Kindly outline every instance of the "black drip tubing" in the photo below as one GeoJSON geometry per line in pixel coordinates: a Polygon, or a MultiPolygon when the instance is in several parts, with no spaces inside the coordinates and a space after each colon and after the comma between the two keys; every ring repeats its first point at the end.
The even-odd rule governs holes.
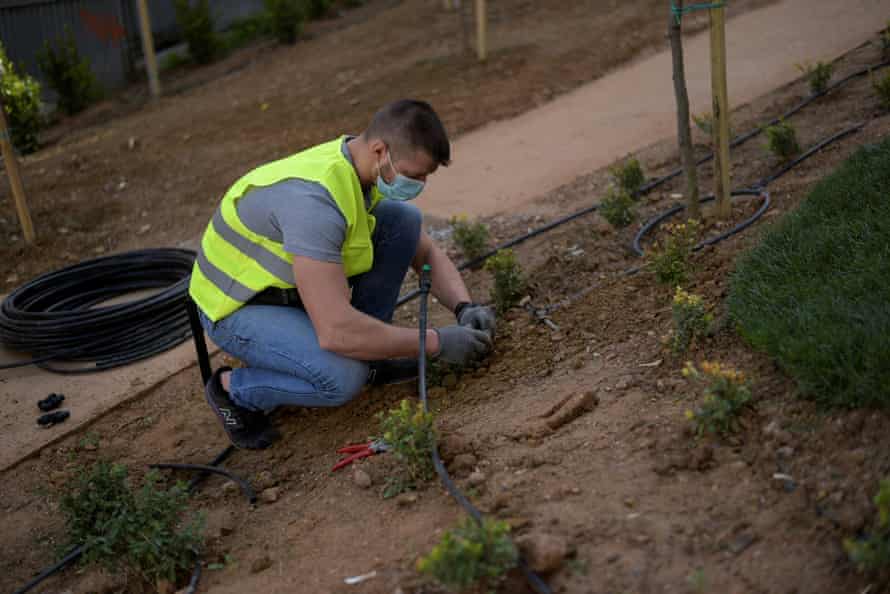
{"type": "Polygon", "coordinates": [[[0,341],[11,350],[30,353],[33,359],[0,366],[0,370],[35,364],[47,370],[65,374],[87,373],[115,368],[156,355],[184,342],[191,336],[188,314],[184,306],[195,253],[191,250],[164,248],[133,251],[90,260],[40,276],[14,290],[0,305],[0,341]],[[113,305],[99,305],[111,299],[141,290],[159,290],[146,297],[113,305]],[[76,363],[76,366],[57,367],[52,362],[76,363]]]}
{"type": "MultiPolygon", "coordinates": [[[[419,325],[418,384],[419,396],[424,412],[429,412],[426,379],[426,333],[428,322],[428,299],[431,288],[430,267],[426,264],[422,270],[420,277],[420,286],[418,291],[421,298],[420,304],[419,325]]],[[[447,491],[458,503],[478,524],[482,524],[482,514],[460,490],[451,478],[440,456],[437,444],[434,439],[431,454],[434,467],[447,491]]],[[[518,565],[530,586],[539,594],[553,594],[550,588],[528,565],[525,559],[520,555],[518,565]]]]}

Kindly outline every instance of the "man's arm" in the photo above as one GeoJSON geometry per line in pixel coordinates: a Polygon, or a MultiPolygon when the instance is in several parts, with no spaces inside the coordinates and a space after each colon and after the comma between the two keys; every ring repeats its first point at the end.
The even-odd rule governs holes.
{"type": "MultiPolygon", "coordinates": [[[[349,301],[349,289],[341,264],[321,261],[302,256],[295,256],[293,264],[294,276],[301,300],[314,326],[321,348],[350,358],[368,361],[399,357],[417,357],[419,349],[419,337],[416,329],[398,327],[384,323],[355,309],[349,301]]],[[[440,349],[438,333],[428,329],[426,346],[427,354],[436,354],[440,349]]]]}
{"type": "Polygon", "coordinates": [[[422,231],[419,243],[412,266],[419,275],[423,264],[429,264],[432,269],[432,292],[445,307],[452,311],[458,303],[471,301],[470,295],[462,277],[454,264],[442,249],[438,247],[426,233],[422,231]]]}

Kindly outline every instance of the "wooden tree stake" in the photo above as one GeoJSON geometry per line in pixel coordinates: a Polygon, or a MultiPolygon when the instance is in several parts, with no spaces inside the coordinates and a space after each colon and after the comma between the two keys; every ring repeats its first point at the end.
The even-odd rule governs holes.
{"type": "MultiPolygon", "coordinates": [[[[679,147],[686,179],[686,197],[687,201],[686,214],[687,218],[700,219],[701,215],[697,174],[697,166],[694,155],[691,137],[688,93],[686,84],[681,22],[675,15],[671,13],[670,17],[669,32],[673,62],[673,78],[675,95],[677,106],[677,118],[679,147]]],[[[683,7],[683,0],[676,0],[676,5],[680,11],[683,7]]]]}
{"type": "Polygon", "coordinates": [[[715,164],[715,194],[717,202],[717,216],[722,219],[728,219],[731,213],[730,156],[729,140],[730,133],[726,57],[725,16],[725,7],[710,8],[711,66],[713,101],[713,125],[715,164]]]}
{"type": "Polygon", "coordinates": [[[137,0],[143,52],[149,81],[150,92],[153,99],[159,99],[161,92],[150,20],[147,4],[147,0],[137,0]]]}
{"type": "Polygon", "coordinates": [[[487,56],[487,23],[486,0],[476,0],[475,6],[477,30],[477,54],[479,61],[485,61],[487,56]]]}
{"type": "Polygon", "coordinates": [[[0,98],[0,148],[10,184],[19,220],[26,243],[30,245],[35,242],[36,236],[26,199],[20,173],[17,157],[11,142],[2,98],[0,98]]]}

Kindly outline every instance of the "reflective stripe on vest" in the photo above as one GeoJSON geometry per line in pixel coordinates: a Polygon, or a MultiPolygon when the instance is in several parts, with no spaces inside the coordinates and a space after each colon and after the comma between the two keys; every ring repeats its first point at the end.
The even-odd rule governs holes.
{"type": "MultiPolygon", "coordinates": [[[[292,267],[293,257],[285,251],[282,244],[251,231],[240,219],[237,213],[237,202],[253,188],[267,186],[288,179],[299,179],[316,182],[323,186],[333,198],[346,222],[346,235],[342,249],[344,275],[351,276],[368,271],[373,263],[371,234],[377,221],[365,208],[364,198],[356,172],[341,150],[345,137],[332,141],[257,168],[241,178],[227,191],[204,233],[190,284],[190,294],[201,309],[211,320],[217,321],[238,309],[258,293],[269,287],[290,288],[295,287],[292,267]]],[[[376,188],[372,188],[371,210],[382,199],[376,188]]]]}

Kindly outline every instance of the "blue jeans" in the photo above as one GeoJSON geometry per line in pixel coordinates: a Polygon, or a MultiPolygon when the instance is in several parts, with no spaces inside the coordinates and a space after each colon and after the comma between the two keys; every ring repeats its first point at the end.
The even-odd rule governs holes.
{"type": "MultiPolygon", "coordinates": [[[[303,309],[295,307],[260,305],[247,305],[213,324],[201,311],[201,322],[208,335],[223,351],[243,362],[247,366],[233,370],[231,377],[230,396],[235,403],[250,410],[270,411],[282,405],[313,407],[331,407],[346,404],[360,392],[368,377],[368,363],[321,349],[311,320],[303,309]]],[[[386,200],[378,204],[374,211],[377,221],[372,239],[374,247],[374,262],[371,270],[351,278],[352,292],[351,303],[356,309],[387,323],[391,322],[402,283],[418,246],[423,216],[415,206],[386,200]]]]}

